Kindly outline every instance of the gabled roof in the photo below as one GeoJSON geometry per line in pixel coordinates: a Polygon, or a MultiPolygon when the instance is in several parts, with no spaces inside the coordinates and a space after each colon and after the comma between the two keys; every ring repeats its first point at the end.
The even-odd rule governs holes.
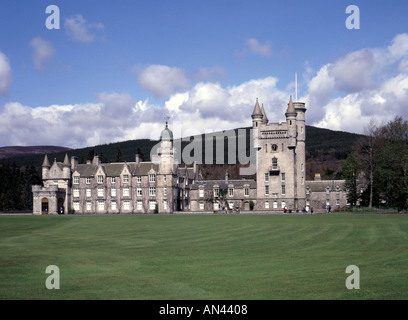
{"type": "Polygon", "coordinates": [[[140,176],[144,175],[148,175],[149,171],[152,169],[156,172],[160,171],[159,170],[159,165],[151,162],[142,162],[137,166],[133,172],[134,175],[140,176]]]}
{"type": "Polygon", "coordinates": [[[98,166],[91,164],[78,164],[75,171],[78,172],[81,177],[93,177],[98,167],[98,166]]]}

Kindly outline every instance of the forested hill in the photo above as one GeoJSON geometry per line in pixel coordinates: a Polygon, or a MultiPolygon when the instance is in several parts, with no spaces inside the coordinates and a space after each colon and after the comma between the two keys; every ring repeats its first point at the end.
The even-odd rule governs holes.
{"type": "MultiPolygon", "coordinates": [[[[314,176],[314,173],[319,172],[323,178],[339,178],[339,170],[340,160],[345,159],[353,144],[360,136],[356,134],[319,128],[311,126],[306,126],[306,140],[307,162],[308,173],[307,178],[310,179],[314,176]]],[[[77,149],[62,148],[60,152],[47,152],[49,160],[51,164],[55,159],[62,162],[66,152],[70,158],[72,156],[77,156],[80,163],[85,163],[88,159],[92,159],[94,155],[99,155],[103,162],[134,161],[136,153],[140,154],[145,162],[150,160],[150,151],[158,142],[147,139],[138,139],[77,149]]],[[[17,156],[13,155],[9,157],[3,153],[3,159],[0,159],[0,164],[13,164],[18,167],[25,166],[33,166],[40,169],[45,153],[27,154],[17,156]]],[[[249,128],[242,128],[246,129],[247,139],[249,136],[249,128]]],[[[183,148],[189,142],[185,142],[181,144],[183,148]]],[[[200,137],[194,137],[198,142],[200,137]]],[[[211,175],[207,176],[210,179],[211,175]]]]}

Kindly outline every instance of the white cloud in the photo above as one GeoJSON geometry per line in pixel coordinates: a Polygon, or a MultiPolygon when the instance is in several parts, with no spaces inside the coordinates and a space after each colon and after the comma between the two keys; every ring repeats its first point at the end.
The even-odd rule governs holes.
{"type": "Polygon", "coordinates": [[[143,89],[157,97],[161,98],[170,96],[170,95],[185,89],[191,84],[185,73],[182,69],[175,67],[171,67],[163,65],[151,65],[138,72],[138,76],[137,78],[138,82],[143,89]]]}
{"type": "Polygon", "coordinates": [[[272,55],[271,43],[267,42],[263,43],[265,44],[261,44],[258,40],[254,38],[247,39],[246,46],[248,48],[251,53],[264,57],[268,57],[272,55]]]}
{"type": "Polygon", "coordinates": [[[46,67],[52,60],[55,55],[56,51],[52,45],[48,42],[40,37],[35,37],[35,38],[31,40],[29,44],[33,49],[33,59],[34,67],[36,71],[41,72],[45,71],[46,67]]]}
{"type": "Polygon", "coordinates": [[[88,23],[83,17],[83,16],[78,14],[64,20],[64,27],[68,36],[74,41],[85,43],[89,43],[93,42],[96,38],[95,31],[99,31],[104,29],[104,25],[101,23],[88,23]]]}
{"type": "Polygon", "coordinates": [[[3,95],[7,93],[10,87],[12,80],[11,73],[11,69],[9,61],[6,55],[0,51],[0,95],[3,95]]]}
{"type": "Polygon", "coordinates": [[[380,48],[365,48],[357,51],[351,52],[334,62],[323,65],[317,73],[308,82],[308,92],[305,98],[308,106],[308,120],[310,124],[330,128],[361,132],[366,122],[372,117],[381,117],[385,119],[390,119],[397,115],[408,116],[408,95],[408,34],[399,34],[393,39],[388,47],[380,48]]]}

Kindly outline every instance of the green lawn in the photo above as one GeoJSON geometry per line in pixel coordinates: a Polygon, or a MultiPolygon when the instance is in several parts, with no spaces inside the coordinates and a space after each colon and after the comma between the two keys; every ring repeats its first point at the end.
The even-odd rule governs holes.
{"type": "Polygon", "coordinates": [[[279,215],[116,215],[94,216],[0,216],[0,299],[218,299],[408,299],[408,215],[352,214],[333,214],[283,216],[279,215]],[[345,272],[347,265],[357,265],[360,270],[360,290],[348,290],[344,284],[348,276],[345,272]],[[44,272],[48,265],[57,265],[60,270],[60,290],[48,290],[44,284],[49,275],[44,272]]]}

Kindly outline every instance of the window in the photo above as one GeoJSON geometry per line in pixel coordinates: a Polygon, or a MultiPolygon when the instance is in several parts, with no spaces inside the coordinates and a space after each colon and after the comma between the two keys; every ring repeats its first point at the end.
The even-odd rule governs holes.
{"type": "Polygon", "coordinates": [[[265,186],[265,195],[269,195],[269,186],[265,186]]]}
{"type": "Polygon", "coordinates": [[[102,188],[98,188],[97,192],[97,196],[100,197],[104,197],[104,189],[102,188]]]}
{"type": "Polygon", "coordinates": [[[340,206],[340,200],[338,199],[336,199],[336,205],[339,206],[340,206]]]}
{"type": "Polygon", "coordinates": [[[142,188],[138,187],[137,190],[137,196],[142,196],[142,188]]]}
{"type": "Polygon", "coordinates": [[[163,189],[163,195],[166,196],[167,196],[167,189],[165,186],[163,189]]]}
{"type": "Polygon", "coordinates": [[[281,173],[281,181],[285,181],[286,178],[285,173],[281,173]]]}
{"type": "Polygon", "coordinates": [[[329,194],[330,192],[330,188],[328,187],[326,187],[326,194],[329,194]]]}
{"type": "Polygon", "coordinates": [[[219,210],[219,203],[214,203],[214,210],[219,210]]]}
{"type": "Polygon", "coordinates": [[[282,209],[286,207],[286,203],[283,201],[282,200],[281,207],[282,209]]]}
{"type": "Polygon", "coordinates": [[[79,201],[74,201],[73,203],[73,207],[75,211],[79,211],[80,207],[79,205],[79,201]]]}
{"type": "Polygon", "coordinates": [[[149,196],[155,196],[156,194],[156,187],[149,187],[149,196]]]}
{"type": "Polygon", "coordinates": [[[202,197],[200,198],[204,197],[204,189],[199,189],[199,197],[202,197]]]}
{"type": "Polygon", "coordinates": [[[124,176],[123,174],[123,183],[129,183],[129,175],[125,174],[124,176]]]}
{"type": "Polygon", "coordinates": [[[74,176],[73,179],[73,184],[79,184],[79,176],[74,176]]]}
{"type": "Polygon", "coordinates": [[[73,197],[79,197],[79,189],[73,189],[73,197]]]}
{"type": "Polygon", "coordinates": [[[111,195],[112,197],[116,197],[116,188],[112,188],[111,191],[111,195]]]}
{"type": "Polygon", "coordinates": [[[278,165],[278,159],[274,157],[272,160],[272,167],[273,169],[277,169],[278,165]]]}
{"type": "Polygon", "coordinates": [[[141,183],[141,177],[139,176],[137,176],[136,181],[137,179],[137,183],[141,183]]]}
{"type": "Polygon", "coordinates": [[[91,180],[88,176],[86,179],[86,184],[90,184],[91,182],[91,180]]]}
{"type": "Polygon", "coordinates": [[[156,205],[156,201],[149,201],[149,209],[151,210],[155,210],[156,205]]]}
{"type": "Polygon", "coordinates": [[[124,197],[128,197],[130,195],[129,190],[129,188],[123,188],[123,195],[124,197]]]}
{"type": "Polygon", "coordinates": [[[233,210],[233,207],[234,203],[233,202],[229,202],[228,205],[229,209],[232,210],[233,210]]]}
{"type": "Polygon", "coordinates": [[[167,177],[165,174],[163,177],[163,182],[167,183],[165,182],[167,182],[167,177]]]}
{"type": "Polygon", "coordinates": [[[130,210],[130,202],[129,200],[125,200],[123,203],[123,209],[126,210],[130,210]]]}
{"type": "Polygon", "coordinates": [[[304,169],[304,164],[302,162],[301,166],[301,170],[303,173],[304,169]]]}
{"type": "Polygon", "coordinates": [[[150,183],[155,182],[155,175],[153,174],[149,174],[149,181],[150,183]]]}
{"type": "Polygon", "coordinates": [[[307,187],[306,189],[306,193],[307,195],[310,194],[310,187],[307,187]]]}
{"type": "Polygon", "coordinates": [[[89,189],[86,189],[86,197],[90,198],[91,196],[91,189],[87,188],[89,189]]]}
{"type": "Polygon", "coordinates": [[[328,199],[326,199],[326,205],[329,206],[330,206],[330,200],[328,199]]]}
{"type": "Polygon", "coordinates": [[[92,210],[92,206],[91,202],[87,201],[89,202],[86,202],[86,209],[87,211],[91,211],[92,210]]]}
{"type": "Polygon", "coordinates": [[[278,204],[277,201],[274,201],[273,204],[273,208],[276,209],[278,208],[278,204]]]}
{"type": "Polygon", "coordinates": [[[234,189],[233,188],[229,188],[228,191],[229,196],[232,197],[234,196],[234,189]]]}
{"type": "Polygon", "coordinates": [[[164,200],[163,203],[163,209],[166,210],[167,210],[167,200],[164,200]]]}
{"type": "Polygon", "coordinates": [[[304,177],[302,175],[301,180],[301,184],[304,185],[304,177]]]}
{"type": "Polygon", "coordinates": [[[219,195],[219,189],[217,188],[213,190],[214,194],[214,197],[218,197],[219,195]]]}
{"type": "Polygon", "coordinates": [[[138,200],[137,203],[137,210],[142,210],[143,209],[142,202],[143,201],[138,200]]]}
{"type": "Polygon", "coordinates": [[[103,211],[104,209],[104,201],[98,201],[98,211],[103,211]]]}
{"type": "Polygon", "coordinates": [[[286,194],[286,189],[285,185],[282,185],[281,188],[281,194],[284,195],[286,194]]]}
{"type": "Polygon", "coordinates": [[[245,196],[249,196],[249,188],[245,188],[244,190],[244,194],[245,196]]]}
{"type": "Polygon", "coordinates": [[[265,209],[269,209],[269,203],[267,200],[265,203],[265,209]]]}
{"type": "Polygon", "coordinates": [[[269,173],[265,173],[264,176],[264,181],[267,182],[269,181],[269,173]]]}
{"type": "Polygon", "coordinates": [[[102,175],[98,175],[97,178],[97,183],[99,184],[103,183],[103,176],[102,175]]]}
{"type": "Polygon", "coordinates": [[[340,187],[338,186],[336,186],[336,193],[339,193],[340,191],[340,187]]]}
{"type": "Polygon", "coordinates": [[[117,210],[117,205],[116,201],[112,201],[111,204],[111,209],[113,210],[117,210]]]}
{"type": "Polygon", "coordinates": [[[199,208],[200,210],[204,210],[204,203],[202,202],[199,203],[199,208]]]}

